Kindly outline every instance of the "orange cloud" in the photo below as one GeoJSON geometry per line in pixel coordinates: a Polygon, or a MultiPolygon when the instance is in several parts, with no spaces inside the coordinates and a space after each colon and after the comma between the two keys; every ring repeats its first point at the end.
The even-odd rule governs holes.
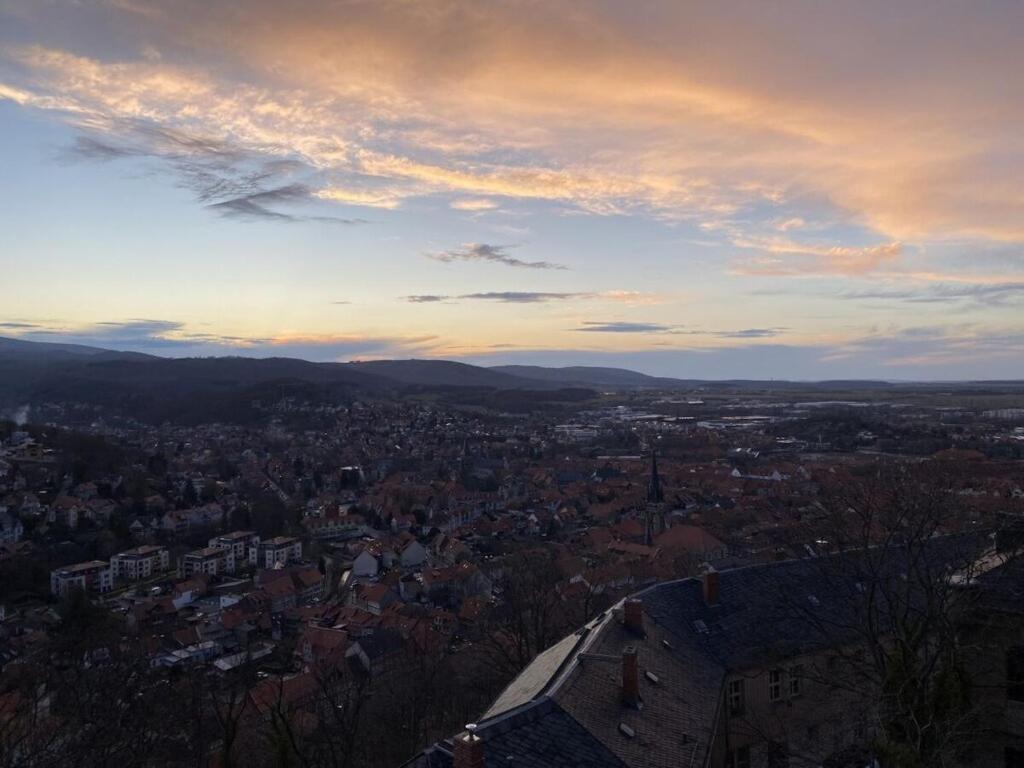
{"type": "Polygon", "coordinates": [[[738,261],[732,265],[730,272],[738,275],[778,277],[782,276],[841,275],[851,276],[875,273],[883,266],[893,263],[903,253],[903,245],[897,242],[865,247],[809,245],[786,240],[770,239],[749,239],[736,242],[740,247],[759,251],[759,255],[738,261]]]}
{"type": "Polygon", "coordinates": [[[463,198],[454,200],[450,203],[450,207],[455,210],[474,212],[480,212],[494,210],[499,207],[495,201],[485,198],[463,198]]]}
{"type": "MultiPolygon", "coordinates": [[[[1024,142],[1016,128],[1024,117],[1018,72],[1024,69],[1024,56],[1016,38],[1024,20],[1013,4],[993,3],[971,9],[820,4],[796,11],[771,11],[763,4],[652,4],[641,14],[591,3],[477,3],[458,0],[340,4],[314,0],[286,4],[253,1],[241,7],[179,0],[171,13],[124,0],[106,10],[110,27],[145,41],[139,57],[111,62],[50,47],[7,47],[2,54],[16,69],[0,85],[0,96],[36,108],[58,110],[74,122],[97,131],[125,131],[125,121],[146,120],[231,141],[268,154],[295,154],[324,174],[320,197],[349,205],[395,208],[408,198],[429,194],[543,200],[595,214],[640,213],[669,219],[730,217],[759,205],[780,206],[808,199],[823,200],[836,220],[864,223],[884,240],[902,242],[954,236],[1024,242],[1024,142]],[[899,34],[913,18],[915,36],[899,34]]],[[[825,255],[821,261],[851,274],[888,255],[881,252],[825,255]]],[[[36,5],[12,0],[30,28],[36,5]]],[[[800,217],[786,214],[778,228],[793,229],[800,217]]]]}

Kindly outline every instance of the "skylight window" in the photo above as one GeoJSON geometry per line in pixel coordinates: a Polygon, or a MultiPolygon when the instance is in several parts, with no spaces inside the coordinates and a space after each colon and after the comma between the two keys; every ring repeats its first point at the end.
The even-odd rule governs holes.
{"type": "Polygon", "coordinates": [[[628,738],[635,738],[635,730],[625,723],[619,723],[619,731],[628,738]]]}

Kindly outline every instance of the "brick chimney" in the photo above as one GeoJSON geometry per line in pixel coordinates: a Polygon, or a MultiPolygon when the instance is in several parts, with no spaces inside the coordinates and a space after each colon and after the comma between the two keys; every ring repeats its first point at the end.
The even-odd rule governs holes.
{"type": "Polygon", "coordinates": [[[644,628],[643,609],[642,601],[638,599],[626,599],[624,606],[624,624],[627,629],[635,634],[642,636],[645,634],[644,628]]]}
{"type": "Polygon", "coordinates": [[[639,708],[640,702],[638,653],[636,646],[625,646],[622,652],[622,697],[623,703],[632,708],[639,708]]]}
{"type": "Polygon", "coordinates": [[[707,606],[714,606],[718,604],[719,600],[719,574],[714,568],[707,565],[702,575],[702,588],[704,601],[707,606]]]}
{"type": "Polygon", "coordinates": [[[476,733],[477,728],[476,724],[468,724],[464,732],[454,738],[454,749],[453,768],[484,768],[485,762],[484,742],[476,733]]]}

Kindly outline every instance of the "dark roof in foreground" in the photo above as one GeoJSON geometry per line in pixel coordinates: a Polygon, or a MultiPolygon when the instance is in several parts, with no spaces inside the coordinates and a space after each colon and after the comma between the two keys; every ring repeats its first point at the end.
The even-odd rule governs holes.
{"type": "MultiPolygon", "coordinates": [[[[863,569],[865,579],[882,579],[905,587],[907,570],[933,569],[936,577],[950,579],[957,566],[977,557],[988,540],[975,536],[934,539],[922,555],[891,548],[739,568],[718,573],[718,602],[706,604],[700,579],[692,578],[654,585],[632,596],[643,604],[645,635],[637,635],[620,620],[621,604],[544,651],[506,688],[478,723],[476,734],[484,740],[487,766],[643,766],[654,768],[705,765],[714,737],[727,672],[768,666],[776,661],[857,638],[864,597],[858,569],[863,569]],[[638,654],[641,708],[629,707],[622,702],[622,651],[632,645],[638,654]],[[828,635],[807,630],[814,625],[829,627],[828,635]]],[[[436,744],[406,764],[411,768],[450,767],[452,741],[436,744]]]]}
{"type": "MultiPolygon", "coordinates": [[[[504,713],[488,721],[484,737],[486,741],[486,767],[547,768],[551,766],[564,766],[568,768],[624,768],[624,764],[575,720],[548,697],[544,696],[523,706],[504,713]]],[[[453,764],[451,740],[433,746],[406,764],[411,768],[451,768],[453,764]]]]}

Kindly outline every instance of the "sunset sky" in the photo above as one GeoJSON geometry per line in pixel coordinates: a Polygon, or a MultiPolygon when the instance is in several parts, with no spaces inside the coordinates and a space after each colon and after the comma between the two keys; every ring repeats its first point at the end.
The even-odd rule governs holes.
{"type": "Polygon", "coordinates": [[[74,342],[174,356],[236,354],[330,360],[436,356],[470,362],[612,365],[683,377],[947,379],[1024,377],[1024,3],[1007,0],[867,2],[437,2],[134,0],[0,0],[0,336],[74,342]]]}

